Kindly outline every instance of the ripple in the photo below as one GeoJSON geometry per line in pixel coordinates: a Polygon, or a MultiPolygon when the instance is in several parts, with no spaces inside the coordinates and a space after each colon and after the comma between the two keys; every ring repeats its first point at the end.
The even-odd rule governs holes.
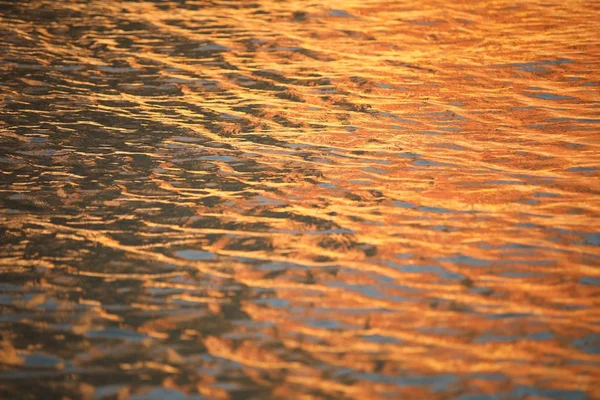
{"type": "Polygon", "coordinates": [[[598,374],[599,192],[598,81],[597,4],[500,0],[466,5],[430,0],[415,4],[407,1],[351,0],[333,6],[299,1],[98,1],[0,1],[0,342],[0,397],[175,399],[224,398],[430,398],[485,399],[534,397],[582,399],[600,397],[595,381],[598,374]]]}

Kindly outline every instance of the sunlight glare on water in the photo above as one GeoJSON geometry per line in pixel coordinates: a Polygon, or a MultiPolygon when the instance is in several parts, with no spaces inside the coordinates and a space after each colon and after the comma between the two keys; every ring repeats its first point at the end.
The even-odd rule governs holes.
{"type": "Polygon", "coordinates": [[[0,0],[0,399],[448,399],[471,400],[600,398],[600,63],[600,2],[572,0],[405,1],[357,0],[318,2],[291,0],[207,1],[0,0]]]}

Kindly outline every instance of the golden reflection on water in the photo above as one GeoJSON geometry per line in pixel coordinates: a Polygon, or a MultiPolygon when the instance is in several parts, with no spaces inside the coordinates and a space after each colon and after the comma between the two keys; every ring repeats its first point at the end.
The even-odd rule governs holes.
{"type": "Polygon", "coordinates": [[[599,397],[600,353],[599,325],[600,79],[600,3],[577,1],[336,1],[326,5],[305,1],[19,1],[0,1],[0,308],[0,398],[196,399],[201,398],[485,399],[542,398],[581,399],[599,397]]]}

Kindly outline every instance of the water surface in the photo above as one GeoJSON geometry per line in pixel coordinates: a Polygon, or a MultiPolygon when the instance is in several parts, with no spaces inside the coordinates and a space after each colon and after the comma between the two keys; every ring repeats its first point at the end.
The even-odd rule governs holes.
{"type": "Polygon", "coordinates": [[[491,400],[529,398],[582,399],[599,398],[600,356],[600,34],[600,2],[487,0],[478,2],[352,0],[327,2],[293,1],[4,1],[0,5],[0,398],[80,399],[434,399],[491,400]]]}

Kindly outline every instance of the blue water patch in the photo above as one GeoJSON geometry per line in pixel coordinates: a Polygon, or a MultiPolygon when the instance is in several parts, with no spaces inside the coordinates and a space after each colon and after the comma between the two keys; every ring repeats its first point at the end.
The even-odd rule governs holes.
{"type": "Polygon", "coordinates": [[[129,330],[117,328],[107,328],[103,330],[99,330],[89,331],[85,333],[85,337],[96,339],[112,339],[127,340],[140,341],[146,338],[146,336],[137,332],[129,330]]]}
{"type": "Polygon", "coordinates": [[[155,296],[161,296],[170,295],[180,293],[183,291],[181,289],[165,288],[154,288],[150,287],[152,288],[146,288],[146,290],[150,295],[155,296]]]}
{"type": "Polygon", "coordinates": [[[413,161],[413,165],[429,167],[429,166],[442,167],[457,167],[457,165],[455,164],[444,163],[423,159],[416,159],[418,160],[413,161]]]}
{"type": "Polygon", "coordinates": [[[541,249],[545,249],[545,248],[537,246],[530,245],[518,243],[510,243],[502,245],[493,245],[486,242],[481,242],[480,247],[483,249],[487,249],[510,250],[528,250],[541,249]]]}
{"type": "Polygon", "coordinates": [[[575,98],[570,96],[556,95],[557,94],[547,93],[533,93],[535,94],[530,94],[531,97],[533,97],[545,100],[574,100],[575,98]]]}
{"type": "Polygon", "coordinates": [[[564,118],[550,118],[545,120],[544,122],[566,122],[585,123],[600,123],[600,119],[582,118],[566,118],[562,117],[564,118]]]}
{"type": "Polygon", "coordinates": [[[226,333],[221,337],[227,340],[253,340],[255,341],[262,340],[266,341],[269,340],[269,336],[263,332],[252,331],[238,332],[233,331],[226,333]]]}
{"type": "Polygon", "coordinates": [[[417,206],[411,203],[398,200],[394,200],[396,201],[393,201],[394,205],[398,207],[412,209],[416,209],[417,207],[417,206]]]}
{"type": "MultiPolygon", "coordinates": [[[[501,335],[490,333],[485,333],[475,339],[475,343],[509,343],[514,342],[520,338],[516,336],[512,335],[501,335]]],[[[554,338],[554,334],[549,331],[542,331],[527,335],[522,338],[537,341],[541,341],[550,340],[554,338]]]]}
{"type": "Polygon", "coordinates": [[[390,112],[380,111],[376,113],[377,116],[393,118],[395,120],[399,122],[410,124],[415,124],[416,122],[412,120],[406,119],[405,119],[390,112]]]}
{"type": "Polygon", "coordinates": [[[31,137],[28,137],[28,140],[33,143],[44,143],[48,141],[48,139],[44,137],[33,136],[29,136],[31,137]]]}
{"type": "Polygon", "coordinates": [[[497,314],[493,314],[488,316],[487,319],[495,320],[510,319],[523,318],[527,318],[532,316],[532,314],[528,313],[499,313],[497,314]]]}
{"type": "Polygon", "coordinates": [[[600,171],[600,167],[591,166],[589,167],[576,167],[570,168],[565,171],[569,172],[593,172],[600,171]]]}
{"type": "Polygon", "coordinates": [[[534,175],[526,174],[511,174],[510,177],[516,179],[524,180],[534,184],[550,184],[554,182],[555,180],[554,178],[542,177],[534,175]]]}
{"type": "Polygon", "coordinates": [[[366,167],[362,169],[367,172],[370,172],[378,174],[387,174],[388,172],[388,171],[380,169],[378,169],[371,167],[366,167]]]}
{"type": "Polygon", "coordinates": [[[539,72],[548,70],[548,68],[542,65],[538,65],[536,66],[530,66],[520,67],[521,70],[528,72],[539,72]]]}
{"type": "Polygon", "coordinates": [[[514,342],[517,338],[516,336],[510,335],[511,336],[505,335],[484,334],[476,338],[474,342],[479,344],[486,343],[509,343],[514,342]]]}
{"type": "Polygon", "coordinates": [[[551,229],[561,234],[568,235],[574,235],[579,237],[581,241],[580,243],[590,245],[596,246],[600,246],[600,232],[588,232],[574,231],[566,229],[558,228],[551,229]]]}
{"type": "Polygon", "coordinates": [[[354,230],[347,228],[334,228],[332,229],[305,231],[301,232],[304,234],[311,235],[319,235],[338,234],[354,234],[355,232],[354,230]]]}
{"type": "Polygon", "coordinates": [[[442,374],[426,376],[389,376],[378,373],[366,372],[359,372],[353,369],[347,368],[343,368],[337,367],[335,371],[331,371],[336,379],[341,379],[345,377],[376,382],[391,384],[401,387],[419,386],[426,387],[433,392],[443,392],[451,390],[453,385],[459,381],[458,377],[453,374],[442,374]]]}
{"type": "Polygon", "coordinates": [[[348,182],[352,184],[363,186],[372,186],[373,184],[373,182],[369,180],[349,180],[348,182]]]}
{"type": "Polygon", "coordinates": [[[600,354],[600,335],[596,334],[590,334],[586,336],[575,340],[571,344],[578,349],[583,352],[590,354],[600,354]]]}
{"type": "Polygon", "coordinates": [[[321,183],[317,185],[319,186],[328,189],[335,189],[338,188],[334,185],[330,183],[321,183]]]}
{"type": "Polygon", "coordinates": [[[394,256],[397,258],[403,259],[407,259],[414,258],[415,255],[414,254],[409,252],[410,253],[403,253],[395,254],[394,256]]]}
{"type": "Polygon", "coordinates": [[[172,400],[201,400],[205,397],[196,394],[192,395],[188,395],[180,391],[171,389],[161,388],[155,388],[148,392],[141,393],[132,395],[128,398],[131,400],[163,400],[167,399],[172,400]]]}
{"type": "Polygon", "coordinates": [[[590,244],[596,246],[600,246],[600,233],[583,233],[584,240],[586,244],[590,244]]]}
{"type": "Polygon", "coordinates": [[[403,153],[396,153],[395,156],[405,158],[417,158],[421,157],[421,154],[413,153],[409,152],[405,152],[403,153]]]}
{"type": "Polygon", "coordinates": [[[362,339],[369,342],[372,342],[380,344],[401,344],[402,342],[401,340],[394,338],[386,336],[375,334],[373,335],[368,335],[362,336],[362,339]]]}
{"type": "Polygon", "coordinates": [[[440,335],[453,336],[457,336],[461,335],[461,331],[456,329],[442,326],[432,326],[430,327],[424,327],[418,328],[418,331],[423,333],[425,334],[440,335]]]}
{"type": "Polygon", "coordinates": [[[175,136],[171,138],[171,140],[188,143],[192,143],[202,141],[202,139],[197,137],[177,136],[175,136]]]}
{"type": "Polygon", "coordinates": [[[550,340],[555,338],[555,334],[553,332],[549,331],[542,331],[527,335],[527,338],[531,340],[540,341],[550,340]]]}
{"type": "Polygon", "coordinates": [[[215,254],[211,252],[198,250],[183,250],[181,251],[177,251],[175,254],[180,257],[190,260],[213,260],[217,258],[215,254]]]}
{"type": "Polygon", "coordinates": [[[441,144],[436,144],[435,147],[439,147],[451,149],[460,151],[464,151],[468,150],[468,149],[462,146],[456,144],[450,143],[439,143],[441,144]]]}
{"type": "Polygon", "coordinates": [[[243,119],[242,117],[231,114],[223,113],[219,115],[221,116],[220,117],[224,119],[230,119],[239,120],[243,119]]]}
{"type": "Polygon", "coordinates": [[[94,398],[97,399],[101,399],[105,397],[112,396],[117,396],[119,392],[124,386],[125,385],[113,384],[111,385],[105,385],[97,386],[94,394],[94,398]]]}
{"type": "Polygon", "coordinates": [[[253,197],[252,196],[252,200],[260,204],[260,205],[271,206],[281,206],[286,204],[286,203],[280,200],[272,198],[269,198],[261,195],[257,195],[253,197]]]}
{"type": "Polygon", "coordinates": [[[289,301],[285,299],[272,298],[268,298],[266,299],[260,299],[255,301],[255,303],[261,305],[265,305],[269,307],[278,308],[288,308],[289,306],[289,301]]]}
{"type": "Polygon", "coordinates": [[[0,304],[4,305],[8,305],[13,303],[16,302],[26,302],[32,299],[36,296],[36,293],[30,293],[28,294],[20,294],[15,296],[5,295],[1,295],[0,298],[0,304]]]}
{"type": "Polygon", "coordinates": [[[381,284],[372,285],[358,284],[349,284],[342,282],[329,282],[328,285],[332,287],[342,288],[348,290],[358,293],[366,297],[377,299],[389,300],[394,301],[405,301],[406,298],[399,296],[391,296],[383,291],[381,284]]]}
{"type": "Polygon", "coordinates": [[[231,162],[240,161],[240,160],[234,157],[228,156],[220,156],[215,155],[211,156],[206,156],[200,157],[201,160],[212,161],[216,161],[231,162]]]}
{"type": "Polygon", "coordinates": [[[105,72],[116,73],[125,73],[138,72],[139,70],[135,68],[131,67],[117,67],[101,66],[96,67],[101,71],[105,72]]]}
{"type": "Polygon", "coordinates": [[[352,326],[342,322],[334,320],[307,320],[303,319],[302,321],[305,325],[314,327],[319,328],[336,330],[339,329],[347,329],[352,327],[352,326]]]}
{"type": "MultiPolygon", "coordinates": [[[[509,393],[507,393],[509,399],[521,399],[531,397],[541,397],[555,399],[584,400],[589,399],[585,392],[578,390],[569,390],[545,388],[530,386],[526,386],[519,386],[509,393]]],[[[503,395],[499,398],[508,398],[503,395]]]]}
{"type": "Polygon", "coordinates": [[[295,263],[289,262],[282,262],[274,261],[272,262],[268,262],[260,265],[256,269],[260,271],[280,271],[291,270],[304,271],[310,268],[307,266],[295,263]]]}
{"type": "Polygon", "coordinates": [[[420,25],[429,26],[433,26],[437,23],[432,21],[418,20],[410,20],[409,23],[420,25]]]}
{"type": "MultiPolygon", "coordinates": [[[[21,292],[24,290],[24,286],[11,284],[7,283],[0,283],[0,291],[7,292],[21,292]]],[[[34,287],[35,288],[29,288],[29,287],[26,289],[31,291],[33,289],[37,292],[42,291],[38,289],[34,287]]]]}
{"type": "Polygon", "coordinates": [[[426,386],[433,392],[441,392],[449,390],[452,385],[458,382],[458,377],[453,374],[438,374],[440,375],[413,377],[405,377],[397,378],[395,383],[401,386],[426,386]]]}
{"type": "Polygon", "coordinates": [[[461,214],[473,214],[478,212],[476,211],[464,211],[452,210],[441,207],[419,206],[415,205],[415,204],[399,200],[394,200],[393,203],[395,206],[408,209],[416,209],[420,211],[426,212],[430,212],[442,214],[454,213],[461,214]]]}
{"type": "Polygon", "coordinates": [[[47,157],[51,157],[55,155],[64,154],[71,151],[69,151],[63,150],[59,151],[52,149],[48,149],[46,150],[21,151],[17,151],[18,154],[30,155],[32,156],[47,157]]]}
{"type": "Polygon", "coordinates": [[[440,207],[432,207],[426,206],[422,206],[418,208],[420,211],[438,213],[442,213],[440,214],[446,213],[450,213],[454,212],[454,211],[440,207]]]}
{"type": "MultiPolygon", "coordinates": [[[[295,149],[302,149],[312,147],[308,144],[286,143],[285,146],[288,147],[295,149]]],[[[316,109],[309,109],[313,111],[317,111],[320,109],[314,108],[316,109]]]]}
{"type": "MultiPolygon", "coordinates": [[[[271,328],[275,326],[275,323],[272,321],[263,321],[243,320],[235,320],[230,322],[235,326],[241,326],[253,330],[258,330],[271,328]]],[[[237,366],[240,367],[242,366],[236,362],[231,361],[237,366]]]]}
{"type": "Polygon", "coordinates": [[[434,225],[436,226],[432,226],[431,229],[436,231],[451,232],[459,231],[461,229],[452,226],[444,225],[434,225]]]}
{"type": "MultiPolygon", "coordinates": [[[[535,266],[547,266],[556,265],[556,260],[552,259],[542,259],[539,258],[535,259],[531,259],[527,260],[519,259],[514,259],[510,261],[510,263],[517,264],[535,266]]],[[[501,265],[499,264],[504,264],[509,263],[509,261],[501,260],[500,261],[496,261],[496,264],[501,265]]]]}
{"type": "MultiPolygon", "coordinates": [[[[485,184],[492,185],[526,185],[527,183],[515,180],[508,180],[498,179],[500,180],[495,180],[484,182],[485,184]]],[[[477,182],[471,184],[471,186],[477,186],[481,185],[481,183],[477,182]]]]}
{"type": "Polygon", "coordinates": [[[208,44],[206,45],[200,46],[195,49],[195,51],[200,51],[219,52],[229,51],[232,49],[230,48],[222,45],[216,44],[208,44]]]}
{"type": "Polygon", "coordinates": [[[463,394],[461,395],[452,399],[455,400],[499,400],[502,398],[498,396],[500,395],[494,394],[463,394]]]}
{"type": "Polygon", "coordinates": [[[518,107],[514,107],[509,110],[514,111],[518,111],[533,110],[539,108],[535,106],[520,106],[518,107]]]}
{"type": "Polygon", "coordinates": [[[535,198],[536,197],[545,198],[557,198],[562,196],[560,195],[555,193],[543,192],[538,192],[534,193],[535,198]]]}
{"type": "Polygon", "coordinates": [[[579,282],[586,285],[596,286],[600,286],[600,277],[593,277],[587,276],[580,279],[579,282]]]}
{"type": "Polygon", "coordinates": [[[443,121],[466,120],[467,118],[459,114],[457,114],[448,110],[444,111],[434,112],[423,113],[418,115],[423,117],[428,116],[435,119],[443,121]]]}
{"type": "Polygon", "coordinates": [[[493,262],[483,259],[473,257],[461,254],[456,255],[451,257],[443,257],[435,259],[441,262],[450,262],[460,264],[465,264],[470,266],[481,267],[488,267],[493,265],[493,262]]]}
{"type": "Polygon", "coordinates": [[[51,355],[40,353],[34,353],[25,356],[24,366],[28,367],[49,368],[56,368],[63,361],[59,358],[51,355]]]}
{"type": "Polygon", "coordinates": [[[343,10],[335,9],[333,9],[329,11],[329,15],[336,17],[351,18],[356,18],[353,15],[343,10]]]}
{"type": "Polygon", "coordinates": [[[492,291],[491,289],[487,287],[477,286],[475,287],[470,287],[467,289],[469,293],[480,295],[489,295],[492,291]]]}
{"type": "Polygon", "coordinates": [[[531,205],[536,205],[540,203],[538,200],[532,199],[525,199],[517,201],[517,203],[531,205]]]}
{"type": "Polygon", "coordinates": [[[544,275],[539,273],[534,272],[522,271],[502,271],[496,274],[500,276],[518,279],[521,278],[527,278],[540,277],[544,275]]]}
{"type": "Polygon", "coordinates": [[[397,265],[392,267],[403,272],[416,273],[432,273],[437,275],[445,279],[455,280],[459,280],[466,279],[464,275],[452,272],[447,270],[442,267],[434,265],[397,265]]]}
{"type": "Polygon", "coordinates": [[[520,223],[516,224],[516,226],[521,228],[534,229],[539,227],[538,225],[531,223],[520,223]]]}
{"type": "Polygon", "coordinates": [[[81,65],[58,65],[53,67],[55,70],[62,71],[78,71],[83,69],[85,67],[81,65]]]}
{"type": "Polygon", "coordinates": [[[508,64],[508,65],[522,70],[528,72],[534,72],[547,70],[547,66],[555,65],[568,64],[573,63],[573,61],[565,58],[557,58],[559,59],[532,62],[518,63],[508,64]]]}

